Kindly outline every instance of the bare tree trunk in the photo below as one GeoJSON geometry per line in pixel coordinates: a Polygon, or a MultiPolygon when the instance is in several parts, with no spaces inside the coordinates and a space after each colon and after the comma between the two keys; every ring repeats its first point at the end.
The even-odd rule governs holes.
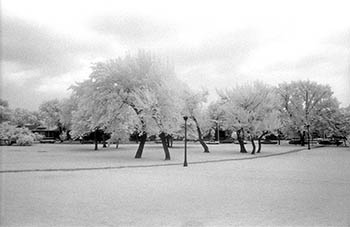
{"type": "Polygon", "coordinates": [[[237,137],[240,147],[240,153],[247,153],[247,152],[244,145],[244,138],[243,140],[244,136],[242,135],[243,131],[243,128],[240,129],[236,131],[237,137]]]}
{"type": "Polygon", "coordinates": [[[166,134],[163,132],[159,134],[159,136],[161,139],[165,155],[165,160],[170,160],[170,155],[169,150],[167,144],[166,138],[166,134]]]}
{"type": "Polygon", "coordinates": [[[281,137],[281,133],[282,134],[280,130],[279,129],[277,130],[278,136],[277,135],[278,141],[278,145],[280,145],[282,135],[281,137]]]}
{"type": "Polygon", "coordinates": [[[71,140],[72,138],[71,139],[70,132],[72,130],[67,130],[66,133],[66,140],[71,140]]]}
{"type": "Polygon", "coordinates": [[[300,139],[301,143],[301,146],[305,146],[305,139],[304,132],[299,132],[300,139]]]}
{"type": "Polygon", "coordinates": [[[135,104],[126,100],[124,100],[124,103],[128,105],[134,110],[140,121],[142,128],[142,135],[138,138],[139,142],[139,146],[135,156],[136,160],[137,159],[142,157],[143,149],[146,142],[147,137],[147,133],[145,132],[146,126],[145,120],[141,114],[143,110],[141,109],[136,108],[135,104]]]}
{"type": "Polygon", "coordinates": [[[269,132],[267,131],[263,131],[263,134],[258,137],[258,146],[257,153],[260,153],[261,149],[261,141],[264,135],[265,135],[269,132]]]}
{"type": "Polygon", "coordinates": [[[139,144],[138,149],[135,156],[136,159],[143,157],[142,156],[143,151],[145,143],[146,143],[147,135],[147,133],[143,132],[143,133],[139,138],[139,144]]]}
{"type": "Polygon", "coordinates": [[[252,147],[252,151],[251,154],[255,154],[256,146],[254,140],[254,139],[251,135],[251,142],[253,149],[252,147]]]}
{"type": "Polygon", "coordinates": [[[173,140],[172,136],[168,134],[166,137],[167,146],[169,147],[169,148],[173,146],[173,140]]]}
{"type": "Polygon", "coordinates": [[[170,134],[169,138],[170,140],[170,147],[173,147],[173,138],[170,134]]]}
{"type": "Polygon", "coordinates": [[[98,150],[98,146],[97,135],[97,131],[96,129],[94,133],[94,137],[95,149],[93,150],[98,150]]]}
{"type": "Polygon", "coordinates": [[[102,135],[103,144],[103,148],[104,148],[108,147],[106,145],[106,141],[104,131],[102,135]]]}
{"type": "Polygon", "coordinates": [[[200,130],[199,124],[197,120],[193,115],[192,118],[196,125],[198,135],[198,139],[204,150],[204,153],[210,153],[208,146],[207,146],[202,137],[201,128],[200,130]]]}

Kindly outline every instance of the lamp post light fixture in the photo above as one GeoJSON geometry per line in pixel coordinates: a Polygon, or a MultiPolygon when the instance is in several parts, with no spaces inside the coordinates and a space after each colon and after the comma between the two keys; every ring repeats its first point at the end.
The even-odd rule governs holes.
{"type": "Polygon", "coordinates": [[[187,123],[188,117],[186,116],[183,117],[185,121],[185,139],[184,144],[185,142],[184,155],[184,162],[183,166],[186,167],[188,166],[187,159],[187,123]]]}

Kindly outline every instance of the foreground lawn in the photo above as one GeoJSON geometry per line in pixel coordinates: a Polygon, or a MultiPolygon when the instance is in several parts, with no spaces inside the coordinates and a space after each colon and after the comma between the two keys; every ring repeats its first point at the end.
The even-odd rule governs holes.
{"type": "MultiPolygon", "coordinates": [[[[184,157],[184,143],[178,142],[170,149],[171,157],[171,161],[164,161],[164,153],[161,144],[150,143],[146,144],[143,154],[142,159],[134,159],[138,144],[123,144],[117,149],[113,146],[103,149],[101,144],[98,151],[94,151],[94,146],[90,144],[36,144],[30,147],[10,146],[3,146],[1,154],[1,171],[14,170],[56,169],[93,168],[116,167],[153,165],[174,164],[179,164],[183,163],[184,157]]],[[[250,153],[244,154],[239,153],[239,145],[235,144],[231,144],[209,145],[211,153],[203,153],[203,150],[199,143],[188,143],[188,163],[194,162],[209,161],[227,159],[238,159],[256,157],[282,153],[301,148],[300,146],[280,145],[263,145],[262,154],[251,155],[250,153]]],[[[252,149],[248,143],[246,146],[248,151],[252,149]]]]}
{"type": "MultiPolygon", "coordinates": [[[[348,148],[336,148],[320,148],[264,158],[188,165],[187,169],[179,165],[142,168],[128,168],[109,170],[66,171],[45,172],[1,173],[1,226],[350,226],[350,152],[348,148]]],[[[59,151],[35,152],[41,155],[53,153],[52,159],[40,157],[54,165],[58,159],[62,162],[84,164],[96,161],[97,165],[106,164],[114,151],[106,151],[102,154],[94,151],[88,152],[79,149],[68,151],[59,151]],[[70,160],[59,157],[58,152],[63,152],[64,157],[69,156],[70,160]],[[90,158],[91,153],[94,158],[90,158]]],[[[12,164],[17,166],[26,165],[26,152],[16,151],[20,154],[25,154],[23,160],[12,164]]],[[[145,150],[145,160],[154,162],[155,157],[145,150]]],[[[158,154],[155,162],[164,162],[158,154]]],[[[134,160],[127,155],[127,160],[134,160]]],[[[120,159],[113,159],[113,164],[120,159]]],[[[37,146],[43,148],[47,146],[37,146]]]]}

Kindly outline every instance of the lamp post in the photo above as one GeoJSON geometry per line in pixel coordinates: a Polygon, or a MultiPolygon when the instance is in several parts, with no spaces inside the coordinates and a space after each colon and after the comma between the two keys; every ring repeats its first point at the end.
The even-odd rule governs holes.
{"type": "Polygon", "coordinates": [[[185,139],[184,143],[185,141],[184,156],[184,162],[183,166],[186,167],[188,166],[187,159],[187,121],[188,117],[186,116],[183,117],[185,121],[185,139]]]}
{"type": "Polygon", "coordinates": [[[219,145],[220,143],[219,130],[220,130],[219,127],[219,121],[216,122],[217,126],[217,139],[219,145]]]}

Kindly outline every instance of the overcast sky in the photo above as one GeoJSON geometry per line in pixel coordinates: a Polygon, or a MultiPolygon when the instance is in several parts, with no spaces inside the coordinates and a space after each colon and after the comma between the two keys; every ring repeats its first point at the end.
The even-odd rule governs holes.
{"type": "Polygon", "coordinates": [[[10,107],[20,107],[34,110],[45,100],[67,97],[71,93],[67,89],[77,81],[81,81],[89,77],[91,63],[121,56],[128,52],[134,53],[139,49],[151,51],[156,54],[170,59],[174,62],[178,77],[191,85],[194,89],[207,88],[215,98],[215,89],[221,89],[249,81],[259,80],[273,85],[294,80],[310,80],[330,85],[339,101],[345,106],[350,104],[350,1],[327,1],[280,1],[247,0],[237,1],[178,1],[101,1],[33,1],[2,0],[1,5],[1,97],[9,101],[10,107]]]}

